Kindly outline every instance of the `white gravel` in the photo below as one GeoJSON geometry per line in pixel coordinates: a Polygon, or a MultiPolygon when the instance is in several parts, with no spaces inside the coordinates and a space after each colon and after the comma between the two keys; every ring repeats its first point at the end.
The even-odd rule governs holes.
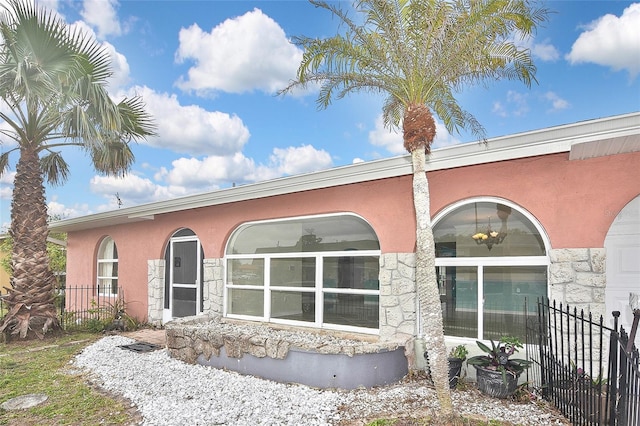
{"type": "MultiPolygon", "coordinates": [[[[365,424],[364,419],[372,420],[379,417],[415,417],[435,412],[437,405],[434,391],[419,380],[371,390],[361,389],[351,391],[319,390],[302,385],[278,383],[209,367],[187,364],[169,357],[165,349],[140,354],[118,347],[136,342],[124,336],[108,336],[85,348],[72,362],[74,366],[88,373],[100,387],[127,398],[143,417],[142,425],[239,425],[328,425],[365,424]]],[[[538,401],[522,404],[488,398],[472,390],[463,392],[453,391],[454,404],[457,411],[484,419],[504,420],[521,425],[540,425],[567,424],[560,417],[538,401]]]]}

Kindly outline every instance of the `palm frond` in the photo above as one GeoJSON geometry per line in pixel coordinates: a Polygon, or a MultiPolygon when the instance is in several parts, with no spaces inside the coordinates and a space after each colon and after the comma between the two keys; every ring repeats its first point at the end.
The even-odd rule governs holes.
{"type": "Polygon", "coordinates": [[[54,186],[60,185],[67,181],[69,176],[69,166],[63,158],[60,152],[49,151],[47,155],[42,156],[40,160],[40,167],[48,183],[54,186]]]}
{"type": "Polygon", "coordinates": [[[145,106],[141,97],[135,97],[133,98],[126,98],[117,104],[118,115],[120,116],[122,121],[120,130],[122,135],[128,139],[138,140],[148,136],[156,136],[156,126],[152,116],[145,110],[145,106]]]}
{"type": "Polygon", "coordinates": [[[1,176],[8,170],[9,164],[9,155],[13,150],[11,151],[3,152],[0,156],[0,176],[1,176]]]}
{"type": "Polygon", "coordinates": [[[358,0],[353,4],[359,20],[354,19],[338,5],[318,0],[312,0],[313,4],[332,13],[340,22],[341,30],[337,35],[323,39],[296,37],[293,41],[305,51],[298,71],[297,78],[279,93],[286,93],[299,85],[320,84],[317,100],[318,108],[326,108],[333,101],[355,92],[380,92],[389,96],[383,107],[384,126],[397,126],[401,115],[399,105],[424,104],[443,120],[448,130],[458,132],[462,129],[468,129],[482,140],[486,132],[473,115],[459,106],[454,94],[470,85],[485,84],[502,79],[519,80],[529,87],[535,81],[536,69],[528,49],[516,46],[511,40],[515,33],[528,36],[547,18],[549,11],[537,5],[535,0],[358,0]]]}
{"type": "Polygon", "coordinates": [[[119,140],[114,139],[103,144],[94,146],[89,148],[92,162],[97,172],[110,176],[124,176],[130,170],[135,158],[133,153],[130,148],[129,144],[119,140]]]}

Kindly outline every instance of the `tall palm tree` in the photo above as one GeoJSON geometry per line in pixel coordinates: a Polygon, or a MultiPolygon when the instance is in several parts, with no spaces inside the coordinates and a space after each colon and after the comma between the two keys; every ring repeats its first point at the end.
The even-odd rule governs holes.
{"type": "Polygon", "coordinates": [[[54,304],[55,278],[48,266],[46,241],[48,232],[44,179],[53,185],[62,184],[68,178],[69,168],[59,149],[66,146],[74,146],[88,152],[96,171],[107,174],[124,174],[135,160],[128,143],[154,134],[154,125],[140,98],[125,99],[118,103],[111,100],[106,89],[107,80],[111,74],[109,54],[94,40],[78,30],[72,32],[54,13],[35,6],[31,0],[11,0],[4,6],[0,20],[0,94],[2,101],[0,117],[5,122],[0,131],[3,140],[11,139],[17,146],[0,155],[0,174],[7,171],[11,152],[19,152],[14,183],[9,234],[13,239],[11,288],[4,298],[10,309],[0,323],[0,331],[19,335],[23,338],[33,334],[41,336],[49,330],[59,327],[54,304]]]}
{"type": "Polygon", "coordinates": [[[454,95],[467,86],[502,79],[519,79],[529,87],[536,78],[530,51],[514,43],[514,36],[529,37],[541,22],[545,21],[549,12],[527,0],[358,0],[353,3],[360,21],[353,20],[346,11],[334,4],[311,0],[314,5],[329,11],[343,24],[343,31],[335,36],[323,39],[296,37],[293,41],[305,50],[296,78],[281,93],[287,93],[299,86],[319,85],[318,106],[325,109],[334,99],[340,99],[353,92],[370,92],[384,95],[383,115],[385,127],[396,128],[402,126],[404,146],[411,155],[413,168],[413,192],[416,221],[416,283],[424,337],[429,354],[429,362],[442,411],[447,415],[452,413],[451,397],[448,385],[448,368],[441,307],[435,271],[435,250],[431,224],[429,191],[426,173],[426,159],[436,134],[434,114],[438,116],[451,133],[467,128],[481,140],[485,139],[485,130],[472,114],[461,108],[454,95]]]}

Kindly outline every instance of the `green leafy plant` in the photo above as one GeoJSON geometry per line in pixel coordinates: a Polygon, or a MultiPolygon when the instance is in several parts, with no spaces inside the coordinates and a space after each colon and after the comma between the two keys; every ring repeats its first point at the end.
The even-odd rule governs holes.
{"type": "Polygon", "coordinates": [[[589,383],[590,381],[590,385],[595,388],[600,388],[608,383],[608,380],[605,376],[604,378],[602,368],[597,377],[593,377],[586,373],[584,369],[576,366],[575,362],[571,361],[571,366],[572,372],[576,378],[576,382],[589,383]]]}
{"type": "Polygon", "coordinates": [[[449,355],[450,358],[456,358],[464,360],[467,356],[468,354],[468,350],[465,345],[458,345],[456,346],[450,350],[449,355]]]}
{"type": "Polygon", "coordinates": [[[532,364],[532,362],[524,359],[511,358],[511,356],[523,347],[522,342],[516,337],[502,337],[497,345],[493,340],[490,341],[491,347],[479,341],[476,342],[479,348],[487,354],[472,357],[467,360],[468,364],[501,372],[503,380],[506,384],[506,375],[510,374],[516,377],[532,364]]]}

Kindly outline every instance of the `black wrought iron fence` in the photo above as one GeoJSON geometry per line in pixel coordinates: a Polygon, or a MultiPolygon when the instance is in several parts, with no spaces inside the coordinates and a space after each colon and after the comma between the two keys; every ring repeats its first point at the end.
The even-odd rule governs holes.
{"type": "Polygon", "coordinates": [[[79,287],[67,287],[59,291],[56,300],[56,305],[59,309],[59,316],[62,327],[66,330],[78,329],[101,330],[106,327],[124,312],[124,302],[122,289],[118,287],[114,288],[100,289],[95,286],[81,286],[79,287]]]}
{"type": "Polygon", "coordinates": [[[527,320],[527,358],[534,362],[527,379],[575,425],[640,426],[639,412],[640,406],[640,376],[638,372],[638,349],[633,346],[633,338],[629,339],[622,327],[618,327],[617,317],[620,313],[614,313],[614,328],[607,327],[602,316],[594,318],[592,314],[545,300],[537,302],[538,314],[536,318],[527,320]]]}
{"type": "MultiPolygon", "coordinates": [[[[636,334],[640,320],[640,310],[635,310],[634,315],[634,322],[629,336],[622,326],[618,332],[614,331],[611,338],[609,375],[617,380],[611,380],[611,394],[616,396],[616,403],[611,405],[616,421],[610,425],[621,425],[640,426],[640,381],[639,350],[634,344],[636,334]]],[[[618,329],[619,312],[614,312],[614,330],[618,329]]]]}
{"type": "MultiPolygon", "coordinates": [[[[81,286],[77,287],[68,287],[56,290],[54,302],[57,310],[60,323],[64,330],[84,330],[101,331],[110,327],[114,326],[114,320],[120,319],[124,313],[125,304],[122,289],[118,287],[111,287],[104,289],[100,289],[95,286],[81,286]]],[[[0,319],[8,312],[7,302],[0,298],[0,319]]],[[[115,326],[124,327],[120,323],[116,322],[115,326]]]]}

